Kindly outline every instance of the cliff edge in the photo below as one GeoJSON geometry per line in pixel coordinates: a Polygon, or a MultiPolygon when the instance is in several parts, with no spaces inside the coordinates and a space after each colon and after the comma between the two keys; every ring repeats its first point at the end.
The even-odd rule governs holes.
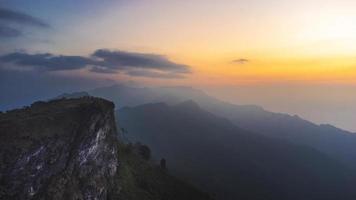
{"type": "Polygon", "coordinates": [[[56,100],[48,102],[37,102],[27,108],[10,111],[0,115],[0,158],[2,163],[0,167],[1,174],[1,199],[106,199],[111,188],[114,176],[117,170],[118,164],[116,129],[113,112],[114,104],[102,99],[86,97],[79,99],[56,100]]]}

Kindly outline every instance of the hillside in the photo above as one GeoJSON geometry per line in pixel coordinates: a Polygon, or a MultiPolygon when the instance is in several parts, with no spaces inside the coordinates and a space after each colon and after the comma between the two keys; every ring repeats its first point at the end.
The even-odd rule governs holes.
{"type": "Polygon", "coordinates": [[[287,199],[291,200],[310,199],[354,199],[355,193],[351,190],[353,183],[354,174],[340,163],[326,155],[312,148],[294,144],[284,140],[271,138],[239,128],[225,119],[203,110],[194,101],[188,101],[177,105],[170,106],[164,103],[156,103],[143,105],[131,108],[126,107],[119,110],[117,115],[122,127],[126,130],[124,136],[133,142],[137,141],[145,143],[152,149],[152,153],[157,159],[166,158],[168,168],[176,174],[198,185],[203,189],[217,195],[218,199],[287,199]]]}

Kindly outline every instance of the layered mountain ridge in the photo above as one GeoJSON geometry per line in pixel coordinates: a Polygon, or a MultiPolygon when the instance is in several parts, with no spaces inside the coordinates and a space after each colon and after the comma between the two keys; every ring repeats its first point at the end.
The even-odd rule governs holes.
{"type": "Polygon", "coordinates": [[[297,145],[287,140],[268,137],[262,134],[255,133],[238,127],[226,119],[204,110],[196,103],[190,100],[176,105],[168,105],[164,103],[153,103],[132,107],[125,107],[118,110],[117,115],[122,127],[126,130],[125,137],[134,142],[142,142],[148,145],[152,150],[153,156],[164,157],[170,162],[170,167],[175,174],[186,179],[199,186],[204,190],[213,193],[218,199],[227,200],[239,199],[252,200],[262,199],[266,200],[285,199],[293,200],[308,199],[321,200],[354,199],[356,195],[352,188],[356,177],[354,172],[333,158],[310,147],[303,145],[297,145]]]}
{"type": "Polygon", "coordinates": [[[177,104],[189,100],[195,101],[201,108],[214,114],[229,120],[238,127],[270,137],[287,140],[298,145],[306,145],[316,149],[326,154],[352,168],[356,169],[356,134],[328,125],[318,125],[303,119],[295,115],[271,112],[263,109],[262,107],[254,105],[238,105],[225,102],[210,96],[200,90],[188,87],[143,88],[137,87],[132,87],[124,85],[114,85],[112,86],[99,88],[87,92],[91,95],[101,97],[111,100],[116,104],[117,108],[121,108],[127,106],[136,106],[149,103],[154,103],[163,102],[169,105],[177,104]]]}

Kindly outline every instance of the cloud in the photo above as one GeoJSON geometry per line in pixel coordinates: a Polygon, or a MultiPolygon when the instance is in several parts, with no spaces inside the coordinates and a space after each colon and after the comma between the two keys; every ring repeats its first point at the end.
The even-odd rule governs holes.
{"type": "Polygon", "coordinates": [[[156,78],[171,79],[183,78],[185,77],[179,74],[173,73],[166,73],[154,71],[148,70],[129,70],[131,71],[127,71],[126,74],[131,76],[142,77],[156,78]]]}
{"type": "Polygon", "coordinates": [[[93,66],[90,70],[91,72],[100,73],[112,74],[113,73],[119,73],[118,70],[112,69],[106,67],[100,66],[93,66]]]}
{"type": "Polygon", "coordinates": [[[232,63],[239,64],[245,64],[249,62],[250,62],[250,60],[243,58],[238,58],[240,59],[236,59],[232,61],[232,63]]]}
{"type": "Polygon", "coordinates": [[[161,55],[155,54],[149,54],[121,51],[112,51],[100,49],[94,52],[91,56],[80,56],[58,55],[54,55],[49,53],[35,54],[31,54],[24,52],[15,52],[0,56],[0,63],[10,63],[18,67],[32,70],[36,70],[44,72],[48,71],[71,70],[83,69],[85,68],[94,73],[109,73],[114,74],[123,72],[130,76],[137,76],[155,78],[182,78],[184,74],[190,73],[190,67],[186,65],[176,63],[161,55]]]}
{"type": "Polygon", "coordinates": [[[148,54],[131,52],[121,51],[112,51],[103,49],[99,49],[94,52],[91,56],[98,58],[103,59],[104,63],[105,63],[105,67],[115,69],[135,68],[148,69],[153,69],[172,72],[177,73],[190,73],[189,66],[181,64],[175,63],[169,60],[164,56],[156,54],[148,54]]]}
{"type": "Polygon", "coordinates": [[[14,37],[18,37],[22,35],[22,32],[20,30],[13,28],[3,25],[0,25],[0,37],[10,38],[14,37]]]}
{"type": "Polygon", "coordinates": [[[16,38],[24,35],[22,30],[24,26],[28,26],[38,28],[48,28],[51,26],[50,25],[39,19],[24,13],[4,8],[0,8],[0,38],[6,38],[4,39],[12,38],[16,38]]]}
{"type": "Polygon", "coordinates": [[[26,25],[39,27],[46,28],[50,27],[49,24],[48,24],[43,21],[39,19],[24,13],[8,9],[4,8],[0,8],[0,20],[3,21],[12,22],[17,23],[22,25],[26,25]]]}
{"type": "Polygon", "coordinates": [[[30,67],[37,67],[38,70],[45,71],[72,70],[79,69],[86,67],[88,65],[95,65],[96,63],[95,61],[85,57],[79,56],[65,56],[61,55],[57,56],[47,53],[41,54],[30,54],[19,52],[14,52],[16,53],[11,53],[0,57],[1,62],[10,62],[15,64],[19,66],[30,67]]]}

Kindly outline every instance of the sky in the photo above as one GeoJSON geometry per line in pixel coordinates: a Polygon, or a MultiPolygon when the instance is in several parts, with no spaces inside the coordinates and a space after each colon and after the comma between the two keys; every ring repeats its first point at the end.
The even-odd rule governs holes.
{"type": "Polygon", "coordinates": [[[14,101],[7,96],[15,96],[19,99],[47,97],[63,91],[86,89],[121,82],[133,82],[148,86],[186,85],[204,89],[207,93],[237,104],[258,104],[271,111],[295,114],[317,123],[329,123],[348,130],[356,131],[356,104],[356,24],[356,1],[352,0],[220,0],[193,0],[189,1],[169,0],[50,0],[0,0],[0,99],[9,105],[14,101]]]}

